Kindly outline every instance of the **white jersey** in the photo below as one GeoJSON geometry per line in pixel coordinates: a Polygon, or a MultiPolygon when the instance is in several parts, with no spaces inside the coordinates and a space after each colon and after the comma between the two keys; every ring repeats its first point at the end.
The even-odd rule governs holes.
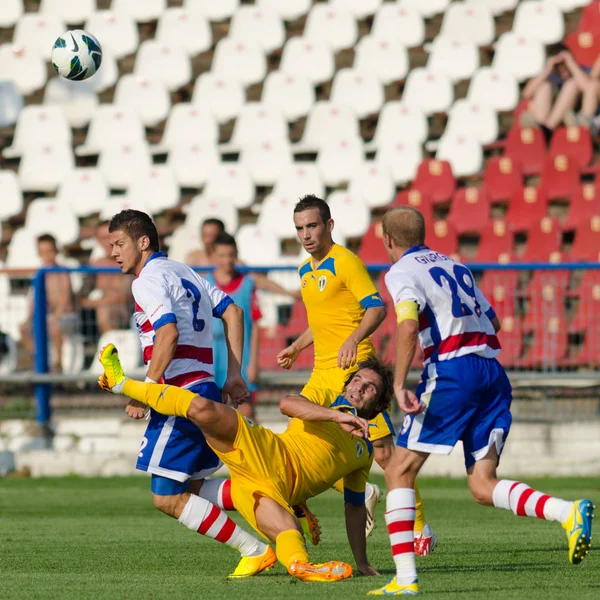
{"type": "Polygon", "coordinates": [[[221,316],[227,307],[233,302],[229,296],[198,275],[190,268],[182,263],[168,259],[166,253],[156,252],[147,261],[140,274],[132,283],[132,291],[135,302],[135,319],[141,342],[144,364],[149,364],[152,357],[155,332],[161,327],[169,323],[175,323],[180,334],[173,359],[163,374],[164,382],[184,388],[192,386],[201,381],[214,381],[212,318],[221,316]]]}
{"type": "Polygon", "coordinates": [[[413,301],[418,304],[419,318],[419,338],[424,354],[425,364],[447,360],[468,354],[477,354],[486,358],[496,357],[500,352],[501,348],[491,321],[495,314],[490,304],[478,288],[469,269],[460,263],[423,245],[411,248],[394,264],[385,276],[385,282],[395,306],[404,301],[413,301]]]}

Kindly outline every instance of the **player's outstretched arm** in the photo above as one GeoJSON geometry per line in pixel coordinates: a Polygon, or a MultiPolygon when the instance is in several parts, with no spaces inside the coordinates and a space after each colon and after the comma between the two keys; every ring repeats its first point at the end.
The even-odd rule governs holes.
{"type": "Polygon", "coordinates": [[[309,346],[313,344],[313,338],[312,331],[309,327],[289,346],[280,352],[277,357],[277,362],[280,367],[285,369],[289,369],[297,359],[300,352],[309,346]]]}
{"type": "Polygon", "coordinates": [[[357,570],[363,575],[369,576],[380,575],[369,563],[366,550],[366,541],[365,530],[367,518],[367,512],[364,503],[360,505],[355,505],[345,501],[345,515],[347,535],[350,546],[357,566],[357,570]]]}
{"type": "Polygon", "coordinates": [[[357,347],[360,342],[370,336],[380,325],[385,319],[387,312],[385,306],[375,306],[367,309],[361,322],[355,330],[348,338],[341,347],[338,353],[338,368],[346,369],[356,364],[357,352],[357,347]]]}

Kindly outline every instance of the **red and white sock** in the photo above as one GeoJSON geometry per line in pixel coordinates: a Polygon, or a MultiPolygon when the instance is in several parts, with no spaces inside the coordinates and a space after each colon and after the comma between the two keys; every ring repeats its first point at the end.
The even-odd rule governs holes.
{"type": "Polygon", "coordinates": [[[493,491],[493,503],[495,507],[501,508],[512,511],[515,515],[520,516],[534,517],[551,521],[556,521],[562,523],[567,519],[574,503],[546,495],[541,492],[534,490],[524,483],[507,480],[500,480],[493,491]]]}
{"type": "Polygon", "coordinates": [[[238,550],[242,556],[258,556],[266,552],[266,545],[234,523],[221,509],[206,500],[192,494],[178,521],[190,529],[227,545],[238,550]]]}
{"type": "Polygon", "coordinates": [[[231,479],[205,479],[198,495],[224,510],[235,510],[231,495],[231,479]]]}
{"type": "Polygon", "coordinates": [[[386,510],[385,517],[397,573],[397,584],[402,585],[409,585],[417,581],[416,563],[414,549],[414,527],[416,508],[415,493],[413,489],[405,488],[397,488],[388,492],[386,502],[386,510]]]}

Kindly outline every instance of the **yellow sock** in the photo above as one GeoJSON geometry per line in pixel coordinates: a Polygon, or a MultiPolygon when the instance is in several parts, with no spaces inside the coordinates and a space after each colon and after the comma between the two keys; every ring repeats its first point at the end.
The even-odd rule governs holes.
{"type": "Polygon", "coordinates": [[[425,515],[422,504],[422,500],[419,489],[417,484],[415,483],[414,490],[415,488],[416,506],[416,514],[414,526],[414,531],[418,533],[422,533],[425,523],[425,515]]]}
{"type": "Polygon", "coordinates": [[[276,554],[279,561],[289,570],[290,565],[297,560],[305,562],[309,562],[309,558],[306,547],[304,537],[299,531],[294,529],[285,531],[279,534],[276,539],[276,554]]]}
{"type": "Polygon", "coordinates": [[[197,394],[174,386],[162,384],[147,383],[130,379],[127,379],[124,383],[122,393],[128,397],[143,403],[151,407],[161,414],[186,417],[190,405],[193,399],[197,394]]]}
{"type": "Polygon", "coordinates": [[[339,479],[333,486],[333,488],[340,493],[344,494],[343,479],[339,479]]]}

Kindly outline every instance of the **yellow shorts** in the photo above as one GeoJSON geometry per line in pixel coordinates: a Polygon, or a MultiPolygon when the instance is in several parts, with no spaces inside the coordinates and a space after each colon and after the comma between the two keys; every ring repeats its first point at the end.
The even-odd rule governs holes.
{"type": "Polygon", "coordinates": [[[283,444],[272,431],[253,423],[238,412],[238,429],[232,451],[225,453],[214,451],[230,470],[232,500],[237,510],[256,531],[265,537],[264,533],[257,526],[255,514],[257,500],[263,496],[273,500],[293,514],[289,503],[292,493],[295,475],[288,458],[283,444]]]}

